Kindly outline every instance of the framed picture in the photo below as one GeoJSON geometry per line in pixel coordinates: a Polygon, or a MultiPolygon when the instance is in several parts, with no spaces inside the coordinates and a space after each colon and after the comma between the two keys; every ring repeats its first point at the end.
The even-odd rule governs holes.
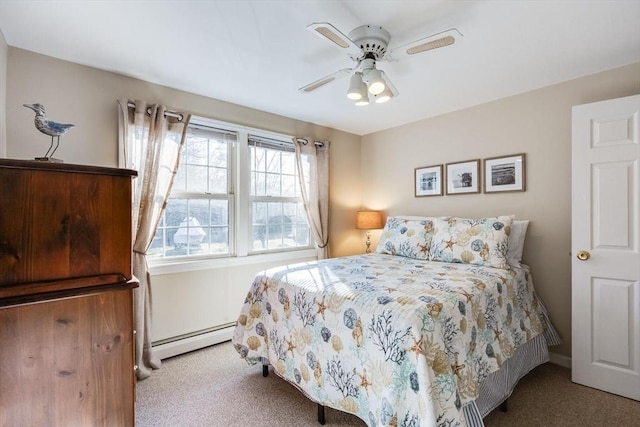
{"type": "Polygon", "coordinates": [[[472,160],[468,161],[446,164],[446,171],[447,187],[446,194],[450,195],[476,193],[480,193],[480,175],[479,160],[472,160]]]}
{"type": "Polygon", "coordinates": [[[484,159],[485,193],[525,191],[525,153],[507,156],[484,159]]]}
{"type": "Polygon", "coordinates": [[[430,166],[415,168],[415,197],[432,196],[443,196],[443,165],[433,165],[435,166],[430,166]]]}

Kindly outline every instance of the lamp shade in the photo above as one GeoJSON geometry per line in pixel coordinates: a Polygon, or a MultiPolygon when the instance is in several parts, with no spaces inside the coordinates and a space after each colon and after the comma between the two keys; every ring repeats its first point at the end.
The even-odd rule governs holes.
{"type": "Polygon", "coordinates": [[[369,104],[369,98],[368,93],[365,93],[363,97],[356,101],[355,100],[355,105],[358,106],[365,106],[369,104]]]}
{"type": "Polygon", "coordinates": [[[384,90],[386,86],[381,74],[380,70],[373,68],[368,74],[368,89],[371,94],[376,95],[380,94],[384,90]]]}
{"type": "Polygon", "coordinates": [[[382,222],[382,217],[381,212],[377,211],[358,211],[356,214],[356,229],[379,229],[383,227],[382,222]]]}
{"type": "Polygon", "coordinates": [[[393,95],[391,91],[387,85],[380,94],[376,95],[375,96],[375,102],[378,103],[382,103],[386,102],[391,99],[393,95]]]}
{"type": "Polygon", "coordinates": [[[347,98],[354,100],[360,100],[363,96],[363,91],[366,97],[366,86],[362,80],[361,73],[356,73],[351,76],[349,88],[347,94],[347,98]],[[364,85],[364,91],[362,90],[364,85]]]}

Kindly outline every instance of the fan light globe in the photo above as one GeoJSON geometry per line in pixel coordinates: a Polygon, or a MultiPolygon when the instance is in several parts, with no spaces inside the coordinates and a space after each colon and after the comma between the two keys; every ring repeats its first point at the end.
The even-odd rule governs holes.
{"type": "Polygon", "coordinates": [[[387,85],[380,94],[376,95],[375,96],[375,102],[379,104],[379,103],[383,103],[389,101],[393,95],[391,91],[387,85]]]}
{"type": "Polygon", "coordinates": [[[371,94],[377,95],[383,92],[386,86],[386,85],[383,79],[380,71],[376,69],[372,69],[369,73],[368,78],[369,76],[369,84],[368,89],[371,94]]]}
{"type": "Polygon", "coordinates": [[[355,102],[355,105],[358,106],[365,106],[369,104],[369,100],[368,96],[363,96],[363,97],[355,102]]]}
{"type": "Polygon", "coordinates": [[[362,88],[363,82],[360,73],[355,73],[351,78],[349,88],[347,94],[347,98],[354,100],[358,100],[362,98],[362,88]]]}

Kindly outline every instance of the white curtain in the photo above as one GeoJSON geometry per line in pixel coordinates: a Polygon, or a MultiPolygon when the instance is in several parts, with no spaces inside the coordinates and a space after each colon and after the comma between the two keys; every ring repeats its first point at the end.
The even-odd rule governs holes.
{"type": "Polygon", "coordinates": [[[146,253],[154,237],[160,219],[164,210],[178,166],[180,153],[185,140],[187,126],[191,115],[183,113],[167,113],[166,106],[150,104],[143,101],[118,100],[120,132],[119,137],[121,166],[138,171],[138,176],[133,182],[132,232],[133,236],[133,273],[139,281],[139,285],[134,291],[135,360],[138,367],[137,378],[141,380],[150,376],[152,369],[160,369],[161,362],[153,353],[151,343],[151,311],[152,305],[150,277],[146,257],[146,253]]]}
{"type": "Polygon", "coordinates": [[[306,216],[312,231],[318,252],[318,259],[329,258],[329,153],[330,141],[315,141],[310,138],[297,138],[293,138],[295,148],[299,179],[306,216]],[[309,160],[308,176],[305,176],[305,169],[303,165],[305,160],[309,160]],[[305,182],[309,182],[308,192],[305,182]]]}

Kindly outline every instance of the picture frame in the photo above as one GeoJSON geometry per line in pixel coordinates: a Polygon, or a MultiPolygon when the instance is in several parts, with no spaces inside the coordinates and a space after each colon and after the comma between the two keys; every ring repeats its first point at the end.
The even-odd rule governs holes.
{"type": "Polygon", "coordinates": [[[446,164],[446,181],[447,179],[446,191],[446,195],[469,194],[480,193],[481,178],[480,175],[480,162],[479,158],[474,160],[471,160],[446,164]]]}
{"type": "Polygon", "coordinates": [[[522,192],[526,190],[526,180],[525,173],[526,167],[525,163],[526,157],[524,153],[509,155],[484,159],[484,175],[485,179],[484,192],[487,193],[510,192],[522,192]]]}
{"type": "Polygon", "coordinates": [[[443,168],[442,164],[438,165],[435,165],[415,168],[414,172],[415,184],[415,197],[438,196],[442,196],[444,191],[443,168]]]}

